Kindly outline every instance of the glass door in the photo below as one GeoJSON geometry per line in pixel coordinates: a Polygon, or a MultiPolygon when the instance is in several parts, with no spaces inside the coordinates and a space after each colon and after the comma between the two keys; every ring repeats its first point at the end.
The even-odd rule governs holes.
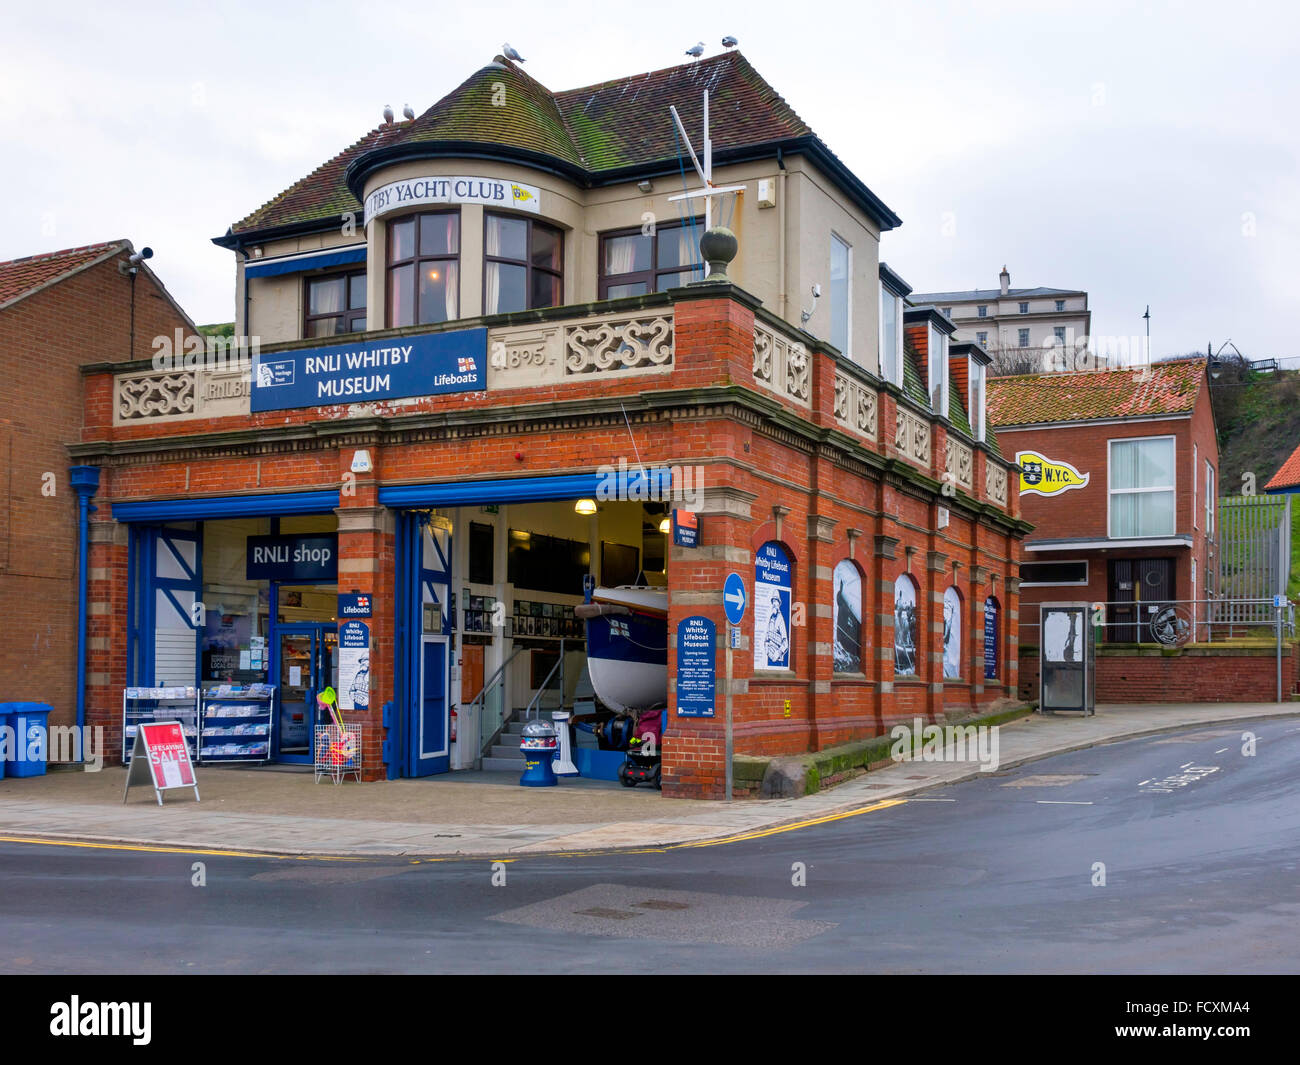
{"type": "Polygon", "coordinates": [[[278,706],[279,720],[275,728],[280,761],[311,762],[314,712],[314,666],[318,655],[316,626],[278,626],[279,694],[278,706]]]}
{"type": "Polygon", "coordinates": [[[283,762],[309,764],[314,761],[314,726],[318,723],[329,723],[329,717],[318,720],[315,696],[326,687],[338,687],[338,646],[337,625],[333,623],[277,625],[279,685],[279,721],[276,727],[279,760],[283,762]]]}

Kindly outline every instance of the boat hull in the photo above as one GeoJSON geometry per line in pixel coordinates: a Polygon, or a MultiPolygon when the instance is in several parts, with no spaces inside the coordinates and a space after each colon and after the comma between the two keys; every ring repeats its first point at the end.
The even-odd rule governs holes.
{"type": "Polygon", "coordinates": [[[594,604],[602,612],[586,618],[588,671],[595,694],[600,701],[616,712],[631,713],[667,704],[667,645],[666,594],[654,590],[632,589],[598,589],[593,596],[594,604]]]}

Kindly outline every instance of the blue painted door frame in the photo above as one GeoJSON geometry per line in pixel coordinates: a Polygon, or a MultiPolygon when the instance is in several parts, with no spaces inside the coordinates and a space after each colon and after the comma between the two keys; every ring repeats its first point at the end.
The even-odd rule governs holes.
{"type": "Polygon", "coordinates": [[[450,769],[449,730],[449,707],[450,649],[453,618],[450,613],[452,542],[450,528],[425,513],[406,511],[398,514],[395,604],[396,632],[394,663],[393,712],[385,717],[389,732],[385,752],[389,779],[446,772],[450,769]],[[438,631],[425,633],[423,620],[425,604],[436,605],[438,631]]]}
{"type": "Polygon", "coordinates": [[[192,604],[202,602],[202,527],[196,523],[195,529],[181,529],[164,526],[131,524],[128,528],[127,683],[131,685],[155,685],[155,645],[160,593],[163,606],[185,621],[195,635],[195,668],[192,683],[199,684],[202,666],[199,641],[203,611],[194,612],[192,604]],[[173,563],[182,575],[163,576],[159,571],[159,559],[173,563]],[[192,566],[185,558],[185,544],[194,544],[192,566]]]}

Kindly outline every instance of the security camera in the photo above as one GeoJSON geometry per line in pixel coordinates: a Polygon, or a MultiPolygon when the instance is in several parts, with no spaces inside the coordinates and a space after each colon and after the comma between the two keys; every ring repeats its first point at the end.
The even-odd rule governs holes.
{"type": "Polygon", "coordinates": [[[816,301],[820,298],[821,294],[820,284],[813,284],[811,287],[811,292],[813,299],[813,303],[811,307],[806,310],[801,309],[800,316],[802,325],[806,325],[814,313],[817,304],[816,301]]]}

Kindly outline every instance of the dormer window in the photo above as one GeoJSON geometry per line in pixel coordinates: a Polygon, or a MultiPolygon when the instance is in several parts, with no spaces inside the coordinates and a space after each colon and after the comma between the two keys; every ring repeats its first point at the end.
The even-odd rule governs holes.
{"type": "Polygon", "coordinates": [[[885,380],[901,388],[902,384],[903,320],[902,297],[882,282],[880,288],[880,372],[885,380]]]}
{"type": "Polygon", "coordinates": [[[948,336],[932,323],[929,326],[927,362],[929,392],[932,409],[942,417],[947,417],[949,412],[948,351],[948,336]]]}
{"type": "Polygon", "coordinates": [[[530,219],[487,213],[485,217],[484,314],[493,314],[557,306],[562,303],[563,237],[558,229],[530,219]]]}
{"type": "Polygon", "coordinates": [[[983,442],[986,438],[986,367],[972,355],[968,357],[968,410],[973,435],[976,441],[983,442]]]}
{"type": "Polygon", "coordinates": [[[388,224],[387,239],[387,323],[389,327],[442,323],[459,318],[459,212],[424,213],[405,217],[388,224]]]}
{"type": "Polygon", "coordinates": [[[308,338],[324,337],[366,330],[366,272],[362,270],[349,273],[307,278],[306,283],[306,294],[303,337],[308,338]]]}

